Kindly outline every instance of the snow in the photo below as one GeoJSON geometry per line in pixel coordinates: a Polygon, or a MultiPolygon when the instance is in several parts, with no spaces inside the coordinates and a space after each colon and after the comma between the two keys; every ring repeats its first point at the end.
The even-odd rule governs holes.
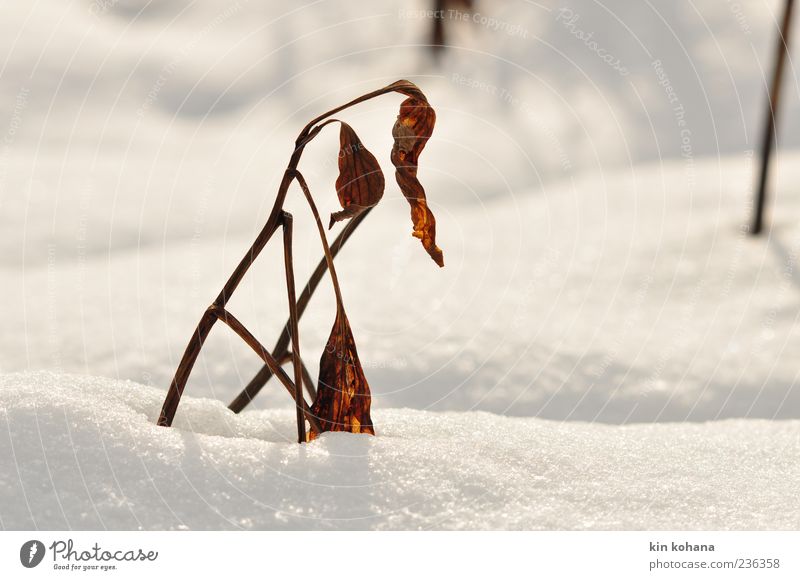
{"type": "Polygon", "coordinates": [[[503,417],[487,413],[437,413],[405,409],[376,409],[375,418],[380,430],[377,437],[332,433],[305,447],[292,443],[293,423],[290,411],[262,411],[234,415],[216,400],[189,398],[184,401],[175,429],[154,426],[163,392],[131,382],[42,372],[4,375],[0,390],[4,424],[0,432],[0,458],[6,468],[0,493],[4,528],[76,529],[564,529],[681,529],[694,527],[728,529],[796,529],[800,521],[795,485],[800,473],[799,422],[736,420],[707,423],[612,426],[503,417]]]}
{"type": "MultiPolygon", "coordinates": [[[[6,330],[0,334],[0,528],[317,528],[422,529],[439,528],[701,529],[798,528],[796,490],[800,410],[798,309],[800,92],[792,70],[787,75],[769,235],[758,241],[745,236],[765,86],[780,2],[600,3],[479,2],[481,12],[518,27],[515,33],[462,22],[449,28],[453,44],[437,68],[422,49],[429,23],[391,2],[269,2],[106,0],[70,3],[46,0],[5,7],[0,29],[0,156],[0,313],[6,330]],[[377,438],[329,434],[305,447],[292,443],[292,410],[284,389],[270,383],[247,412],[234,417],[224,407],[259,368],[259,360],[227,328],[215,328],[196,366],[172,430],[154,427],[154,417],[193,327],[265,221],[297,132],[315,114],[400,77],[418,82],[437,110],[437,128],[421,159],[420,175],[435,213],[447,268],[437,269],[409,233],[408,206],[388,174],[386,195],[338,258],[345,303],[372,392],[377,438]],[[607,65],[577,35],[583,31],[623,62],[627,75],[607,65]]],[[[287,317],[278,244],[267,248],[229,307],[268,346],[287,317]]],[[[342,115],[388,171],[392,126],[401,97],[388,96],[342,115]]],[[[324,215],[335,210],[336,130],[311,143],[300,164],[324,215]]],[[[333,292],[326,281],[300,324],[304,357],[313,375],[333,320],[333,292]]],[[[310,217],[294,189],[296,279],[301,284],[322,255],[310,217]]]]}

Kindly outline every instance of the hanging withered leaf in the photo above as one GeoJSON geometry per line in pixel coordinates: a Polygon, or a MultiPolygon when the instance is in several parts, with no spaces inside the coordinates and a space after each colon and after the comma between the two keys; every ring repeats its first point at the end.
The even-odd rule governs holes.
{"type": "Polygon", "coordinates": [[[331,214],[329,229],[338,221],[352,218],[368,208],[372,207],[378,203],[383,195],[385,187],[385,181],[383,173],[376,159],[364,146],[353,129],[347,123],[341,123],[340,136],[340,147],[338,159],[339,175],[336,182],[337,195],[344,210],[331,214]]]}
{"type": "MultiPolygon", "coordinates": [[[[350,326],[343,308],[337,307],[337,314],[329,340],[320,360],[320,370],[316,398],[311,408],[312,413],[318,420],[321,431],[342,431],[357,433],[375,434],[370,414],[371,397],[369,387],[360,362],[350,326]]],[[[314,439],[320,434],[312,429],[308,435],[309,441],[314,439]]]]}
{"type": "Polygon", "coordinates": [[[393,128],[394,143],[391,155],[391,160],[396,169],[396,180],[411,207],[411,216],[414,229],[412,235],[420,239],[423,246],[432,258],[440,267],[444,266],[443,253],[435,242],[436,224],[434,216],[428,206],[424,189],[417,178],[418,158],[433,130],[435,122],[435,112],[422,94],[413,84],[409,83],[414,89],[401,88],[395,89],[409,96],[401,105],[399,114],[393,128]]]}

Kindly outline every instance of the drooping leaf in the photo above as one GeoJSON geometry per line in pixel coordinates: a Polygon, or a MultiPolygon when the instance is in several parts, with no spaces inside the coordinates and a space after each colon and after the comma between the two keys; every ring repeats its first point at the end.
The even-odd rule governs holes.
{"type": "Polygon", "coordinates": [[[332,214],[330,219],[329,228],[336,222],[351,218],[368,208],[377,204],[383,196],[385,185],[384,175],[376,159],[364,146],[353,129],[347,123],[341,123],[340,138],[340,147],[338,159],[339,175],[336,182],[336,190],[343,210],[332,214]]]}
{"type": "Polygon", "coordinates": [[[411,207],[411,215],[413,226],[412,235],[420,239],[423,246],[432,258],[440,267],[444,266],[443,253],[435,242],[436,228],[435,218],[428,206],[424,189],[417,178],[418,158],[433,131],[436,117],[434,111],[418,88],[412,83],[407,86],[398,84],[397,91],[409,96],[401,105],[399,114],[393,128],[394,144],[391,155],[391,160],[396,169],[396,180],[411,207]]]}
{"type": "MultiPolygon", "coordinates": [[[[339,307],[329,340],[320,360],[320,370],[316,398],[311,408],[312,413],[316,416],[322,431],[342,431],[357,433],[375,434],[370,414],[371,399],[370,390],[360,362],[350,326],[343,308],[339,307]]],[[[307,437],[312,440],[319,434],[312,429],[307,437]]]]}

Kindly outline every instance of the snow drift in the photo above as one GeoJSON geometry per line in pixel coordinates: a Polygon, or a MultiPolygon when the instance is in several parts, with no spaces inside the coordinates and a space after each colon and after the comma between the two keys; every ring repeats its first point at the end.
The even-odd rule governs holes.
{"type": "Polygon", "coordinates": [[[379,436],[327,433],[304,447],[293,442],[293,414],[289,411],[256,411],[233,415],[220,402],[186,397],[179,411],[175,429],[154,426],[163,392],[137,383],[51,373],[22,373],[0,377],[0,522],[5,529],[430,529],[796,529],[800,524],[796,482],[800,476],[800,423],[741,420],[710,423],[609,426],[502,417],[486,413],[438,413],[400,409],[380,409],[374,414],[379,436]]]}

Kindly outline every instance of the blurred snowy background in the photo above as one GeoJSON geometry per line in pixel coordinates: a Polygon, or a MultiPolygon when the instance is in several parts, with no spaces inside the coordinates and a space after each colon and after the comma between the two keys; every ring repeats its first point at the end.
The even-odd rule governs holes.
{"type": "MultiPolygon", "coordinates": [[[[781,3],[775,0],[598,1],[477,1],[473,13],[452,12],[445,21],[448,45],[436,63],[427,47],[432,22],[427,1],[306,2],[94,0],[17,3],[4,0],[0,29],[0,277],[3,289],[0,372],[46,371],[128,380],[164,391],[196,323],[265,221],[298,130],[312,117],[359,94],[404,77],[420,85],[437,111],[437,128],[419,163],[447,265],[439,271],[409,234],[408,206],[389,174],[385,197],[338,258],[344,297],[376,408],[460,412],[456,425],[474,424],[490,440],[498,418],[475,410],[516,417],[612,423],[800,418],[797,357],[800,350],[798,251],[800,247],[800,90],[790,59],[779,132],[781,147],[773,173],[772,230],[760,241],[744,235],[781,3]]],[[[502,519],[508,497],[500,490],[497,506],[449,520],[442,499],[422,517],[400,496],[389,494],[355,521],[363,527],[482,527],[576,527],[752,525],[751,513],[732,520],[597,516],[582,518],[589,504],[576,492],[574,519],[543,518],[526,501],[522,520],[502,519]],[[407,518],[389,519],[379,507],[405,508],[407,518]]],[[[0,455],[10,458],[15,434],[29,444],[30,417],[20,393],[40,384],[42,404],[65,422],[93,401],[79,379],[15,373],[1,387],[8,435],[0,435],[0,455]],[[73,398],[43,394],[61,384],[75,385],[73,398]]],[[[192,375],[186,395],[229,402],[261,365],[252,352],[222,326],[215,329],[192,375]]],[[[279,245],[265,251],[229,308],[270,346],[286,319],[279,245]]],[[[45,454],[26,477],[21,466],[4,481],[0,518],[9,527],[134,526],[115,512],[68,514],[58,509],[4,513],[47,464],[46,437],[27,452],[45,454]]],[[[191,527],[340,526],[358,499],[308,525],[300,497],[282,491],[257,515],[199,519],[191,527]]],[[[391,129],[401,98],[389,95],[343,114],[390,174],[391,129]]],[[[337,132],[332,129],[313,142],[300,164],[324,214],[338,207],[335,192],[337,132]]],[[[776,440],[759,421],[662,427],[666,438],[730,430],[754,434],[748,446],[781,445],[779,456],[800,457],[797,424],[789,422],[776,440]]],[[[332,290],[324,284],[301,323],[304,351],[313,376],[333,318],[332,290]]],[[[296,277],[301,283],[322,254],[307,212],[295,190],[290,203],[296,221],[296,277]]],[[[290,403],[283,389],[271,382],[252,407],[289,413],[290,403]]],[[[468,476],[476,466],[450,475],[451,506],[475,499],[468,476]]],[[[764,525],[800,526],[797,508],[789,512],[778,494],[764,525]]],[[[501,457],[497,473],[518,463],[522,482],[544,457],[501,457]]],[[[595,428],[602,441],[627,440],[634,431],[568,423],[576,429],[595,428]]],[[[229,493],[228,479],[204,496],[204,506],[229,493]]],[[[189,516],[174,515],[143,527],[171,527],[189,516]]],[[[565,453],[537,440],[533,447],[563,458],[565,453]]],[[[399,434],[417,431],[394,414],[399,434]]],[[[662,506],[664,515],[687,507],[681,502],[662,506]]],[[[159,399],[143,386],[131,385],[147,400],[159,399]]],[[[210,427],[197,419],[190,429],[205,434],[210,427]]],[[[721,487],[719,502],[739,488],[721,487]]],[[[522,430],[540,422],[519,419],[522,430]]]]}

